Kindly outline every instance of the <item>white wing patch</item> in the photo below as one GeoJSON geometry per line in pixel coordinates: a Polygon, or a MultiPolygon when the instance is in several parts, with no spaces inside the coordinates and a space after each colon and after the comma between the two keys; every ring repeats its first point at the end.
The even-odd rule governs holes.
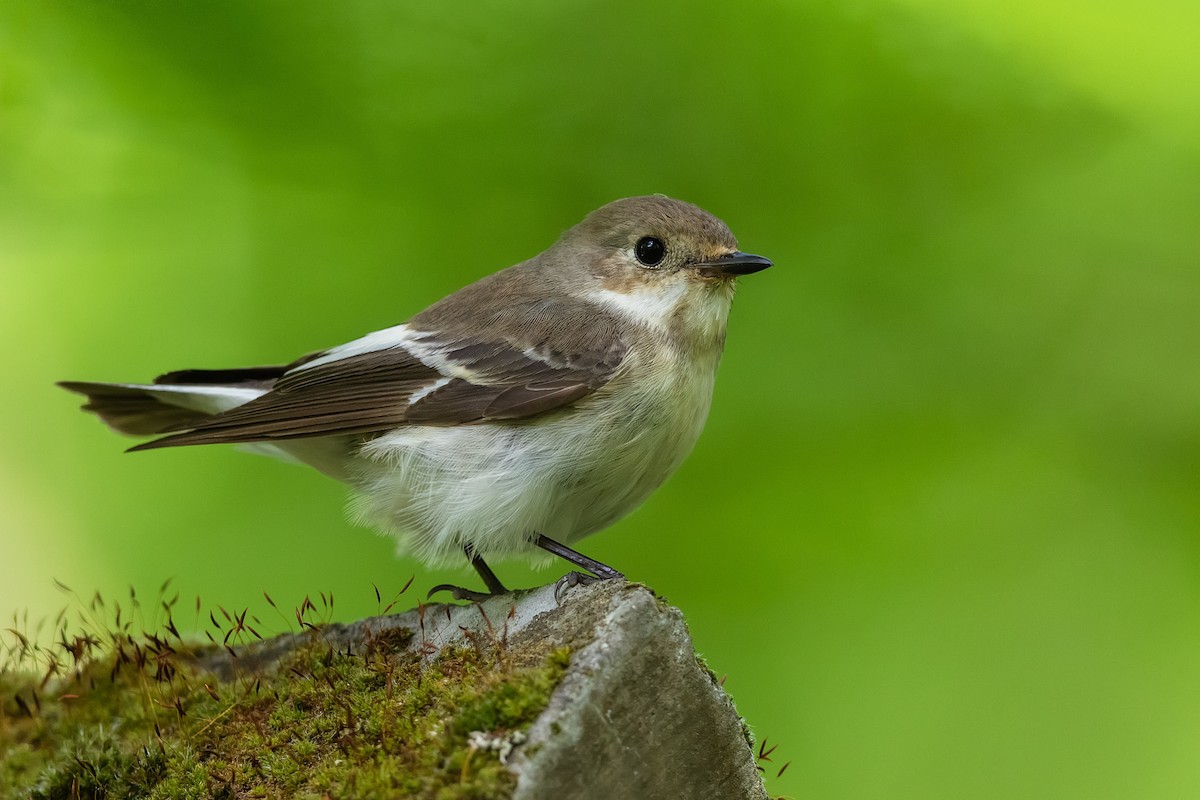
{"type": "Polygon", "coordinates": [[[373,332],[332,349],[320,357],[304,363],[295,368],[291,372],[298,372],[334,362],[352,356],[389,349],[395,347],[403,347],[416,354],[412,349],[414,338],[423,335],[413,331],[405,323],[373,332]]]}
{"type": "Polygon", "coordinates": [[[450,377],[444,377],[427,385],[415,392],[409,397],[407,405],[411,407],[431,393],[447,385],[453,379],[450,377]]]}
{"type": "Polygon", "coordinates": [[[433,334],[412,329],[406,323],[374,332],[332,349],[320,357],[304,363],[292,370],[289,374],[336,362],[346,358],[400,347],[427,366],[448,377],[444,380],[440,380],[415,394],[411,402],[415,402],[431,392],[443,386],[453,377],[476,382],[478,375],[464,365],[446,358],[447,346],[435,340],[433,334]]]}

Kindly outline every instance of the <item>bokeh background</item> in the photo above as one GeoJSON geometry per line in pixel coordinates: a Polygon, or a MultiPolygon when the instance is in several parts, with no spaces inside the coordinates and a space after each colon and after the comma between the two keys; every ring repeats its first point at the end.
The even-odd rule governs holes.
{"type": "MultiPolygon", "coordinates": [[[[472,578],[393,559],[389,542],[343,520],[343,489],[313,472],[215,447],[134,455],[51,382],[58,379],[147,379],[167,369],[276,363],[399,322],[463,283],[536,253],[591,209],[617,197],[658,191],[693,201],[726,218],[746,249],[773,257],[776,268],[742,281],[709,425],[691,460],[646,506],[583,548],[663,593],[686,612],[696,640],[758,736],[778,744],[768,788],[795,798],[1180,798],[1200,795],[1200,237],[1200,6],[1183,0],[1137,3],[1072,0],[819,0],[429,4],[353,2],[3,3],[0,24],[0,611],[50,615],[66,602],[53,577],[84,593],[152,592],[169,576],[185,598],[262,611],[264,589],[283,603],[330,591],[344,620],[376,612],[375,592],[472,578]]],[[[557,575],[509,563],[500,570],[511,586],[547,582],[557,575]]]]}

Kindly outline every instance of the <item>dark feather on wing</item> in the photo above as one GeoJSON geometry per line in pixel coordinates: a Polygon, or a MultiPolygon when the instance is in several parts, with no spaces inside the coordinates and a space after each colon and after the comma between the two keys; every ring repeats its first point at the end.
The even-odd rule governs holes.
{"type": "Polygon", "coordinates": [[[317,436],[379,432],[406,424],[451,425],[532,417],[574,403],[605,384],[620,365],[627,347],[616,337],[577,355],[526,353],[508,344],[497,342],[438,345],[432,336],[422,342],[440,351],[454,376],[442,374],[399,346],[350,356],[289,372],[278,378],[269,392],[241,406],[187,425],[186,431],[138,446],[135,450],[195,444],[281,440],[317,436]],[[430,390],[437,382],[450,378],[443,386],[430,390]],[[410,404],[412,396],[428,392],[410,404]]]}

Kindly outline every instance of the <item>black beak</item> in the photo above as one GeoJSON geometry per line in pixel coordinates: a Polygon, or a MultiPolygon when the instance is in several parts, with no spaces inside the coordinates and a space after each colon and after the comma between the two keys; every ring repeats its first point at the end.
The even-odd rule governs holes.
{"type": "Polygon", "coordinates": [[[692,265],[700,274],[709,277],[729,277],[745,275],[757,272],[772,266],[773,262],[762,256],[736,251],[728,255],[719,258],[697,263],[692,265]]]}

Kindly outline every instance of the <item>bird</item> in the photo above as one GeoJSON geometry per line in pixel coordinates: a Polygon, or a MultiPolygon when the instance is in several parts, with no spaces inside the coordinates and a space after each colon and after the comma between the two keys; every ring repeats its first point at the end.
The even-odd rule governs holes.
{"type": "Polygon", "coordinates": [[[150,438],[129,451],[227,443],[309,466],[351,487],[350,515],[396,538],[398,554],[410,553],[429,567],[460,563],[464,556],[480,575],[487,592],[442,583],[429,591],[475,601],[508,592],[487,561],[560,556],[573,566],[555,589],[626,576],[570,547],[640,506],[684,461],[699,437],[709,412],[737,278],[773,266],[768,258],[741,251],[727,224],[698,206],[658,194],[615,200],[590,213],[539,255],[489,275],[434,303],[407,321],[278,366],[170,371],[147,383],[64,381],[58,385],[88,398],[83,407],[119,433],[150,438]]]}

